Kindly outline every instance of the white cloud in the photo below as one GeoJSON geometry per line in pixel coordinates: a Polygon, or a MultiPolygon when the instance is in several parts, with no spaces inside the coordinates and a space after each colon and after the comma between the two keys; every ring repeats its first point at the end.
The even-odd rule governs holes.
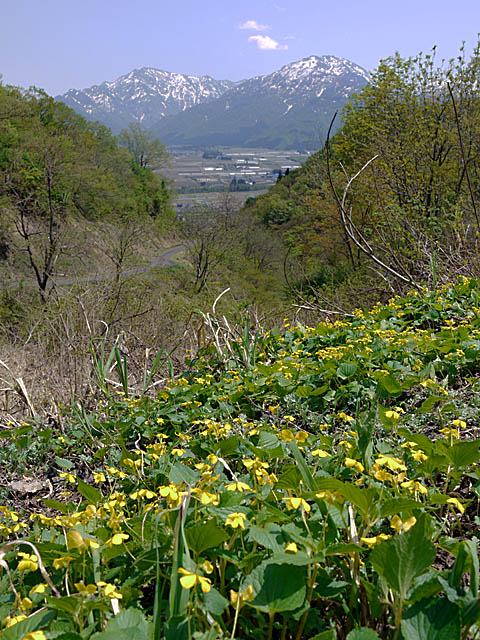
{"type": "Polygon", "coordinates": [[[267,50],[284,50],[288,49],[288,45],[281,45],[276,41],[270,37],[266,36],[257,35],[255,36],[251,36],[247,39],[250,41],[256,41],[258,49],[267,50]]]}
{"type": "Polygon", "coordinates": [[[270,29],[270,26],[266,25],[263,25],[254,20],[249,20],[239,25],[239,29],[248,30],[260,31],[264,31],[270,29]]]}

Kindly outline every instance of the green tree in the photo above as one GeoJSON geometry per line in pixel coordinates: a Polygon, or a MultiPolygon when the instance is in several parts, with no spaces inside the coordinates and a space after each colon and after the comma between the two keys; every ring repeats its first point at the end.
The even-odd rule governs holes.
{"type": "Polygon", "coordinates": [[[166,163],[168,156],[165,145],[152,134],[144,129],[137,123],[131,123],[127,129],[123,129],[118,136],[119,144],[128,150],[132,155],[136,164],[142,169],[146,168],[157,169],[166,163]]]}

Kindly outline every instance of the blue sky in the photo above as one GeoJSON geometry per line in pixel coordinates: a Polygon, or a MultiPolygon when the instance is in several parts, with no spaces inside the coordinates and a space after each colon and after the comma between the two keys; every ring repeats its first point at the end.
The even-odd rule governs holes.
{"type": "Polygon", "coordinates": [[[474,0],[396,0],[295,0],[116,0],[0,0],[0,22],[2,29],[0,44],[0,70],[4,83],[45,88],[53,96],[72,87],[81,88],[116,78],[136,68],[150,66],[169,71],[237,80],[271,72],[288,63],[310,55],[330,54],[349,59],[370,70],[374,69],[380,60],[398,51],[405,57],[438,46],[438,57],[450,58],[457,54],[462,41],[466,41],[468,53],[477,42],[480,25],[480,0],[474,0]]]}

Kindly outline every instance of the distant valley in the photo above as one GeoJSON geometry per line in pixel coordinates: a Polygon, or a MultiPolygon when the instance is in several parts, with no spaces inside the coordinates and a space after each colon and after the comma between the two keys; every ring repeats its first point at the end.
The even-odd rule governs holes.
{"type": "Polygon", "coordinates": [[[117,133],[131,122],[138,122],[153,132],[168,145],[199,148],[231,146],[272,149],[316,150],[322,145],[332,114],[346,103],[354,92],[361,90],[369,81],[369,73],[351,61],[332,56],[311,56],[287,65],[273,73],[237,82],[213,79],[209,76],[196,77],[148,68],[133,71],[112,82],[107,82],[82,90],[72,89],[57,98],[88,119],[100,121],[117,133]]]}

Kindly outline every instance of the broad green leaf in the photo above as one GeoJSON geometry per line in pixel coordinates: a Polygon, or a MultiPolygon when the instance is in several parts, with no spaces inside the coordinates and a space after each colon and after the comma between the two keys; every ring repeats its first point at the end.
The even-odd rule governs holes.
{"type": "Polygon", "coordinates": [[[284,465],[283,468],[287,470],[280,475],[278,482],[275,486],[275,489],[298,489],[302,477],[299,471],[297,466],[291,465],[284,465]]]}
{"type": "Polygon", "coordinates": [[[110,619],[104,632],[96,633],[91,637],[91,640],[149,640],[151,625],[145,618],[144,614],[139,609],[129,608],[120,611],[118,614],[110,619]]]}
{"type": "Polygon", "coordinates": [[[278,438],[275,434],[262,430],[260,433],[257,447],[267,450],[273,449],[277,447],[280,442],[278,438]]]}
{"type": "Polygon", "coordinates": [[[46,600],[48,605],[48,608],[60,611],[63,611],[72,614],[76,614],[81,606],[81,601],[77,598],[73,596],[65,596],[58,598],[51,596],[47,596],[46,600]]]}
{"type": "Polygon", "coordinates": [[[480,439],[475,440],[467,440],[458,442],[451,447],[447,449],[446,454],[453,464],[459,469],[480,461],[480,439]]]}
{"type": "Polygon", "coordinates": [[[347,636],[346,640],[380,640],[379,636],[375,631],[371,629],[366,627],[361,628],[352,630],[347,636]]]}
{"type": "Polygon", "coordinates": [[[172,467],[170,471],[169,478],[170,482],[176,484],[180,484],[183,482],[190,485],[193,485],[197,482],[198,474],[188,467],[180,462],[176,462],[172,467]]]}
{"type": "Polygon", "coordinates": [[[259,610],[271,614],[278,612],[291,611],[302,605],[304,601],[306,592],[306,570],[302,567],[294,567],[290,565],[270,565],[259,565],[245,580],[244,587],[251,584],[256,598],[247,604],[259,610]]]}
{"type": "Polygon", "coordinates": [[[256,542],[260,545],[275,552],[283,552],[286,542],[281,529],[278,525],[271,523],[267,523],[263,528],[256,525],[251,525],[248,531],[248,538],[252,541],[256,542]]]}
{"type": "Polygon", "coordinates": [[[313,386],[307,385],[299,385],[295,390],[295,395],[296,395],[301,398],[306,398],[312,395],[315,390],[313,386]]]}
{"type": "Polygon", "coordinates": [[[62,458],[58,456],[55,456],[55,461],[59,467],[60,467],[68,471],[72,469],[76,465],[69,460],[62,458]]]}
{"type": "Polygon", "coordinates": [[[313,640],[337,640],[337,635],[335,630],[327,630],[315,635],[310,639],[313,640]]]}
{"type": "Polygon", "coordinates": [[[379,544],[374,548],[369,557],[369,561],[380,575],[384,577],[390,587],[399,594],[402,600],[406,599],[407,593],[413,582],[414,578],[421,574],[434,560],[436,554],[435,545],[425,536],[423,519],[408,531],[379,544]]]}
{"type": "Polygon", "coordinates": [[[421,406],[417,409],[417,413],[429,413],[435,406],[437,404],[445,400],[445,396],[435,395],[435,394],[430,396],[422,402],[421,406]]]}
{"type": "Polygon", "coordinates": [[[390,375],[382,375],[378,380],[378,386],[388,394],[393,396],[398,395],[402,393],[403,389],[401,385],[394,376],[390,375]]]}
{"type": "Polygon", "coordinates": [[[344,362],[341,363],[336,372],[338,377],[342,379],[346,379],[354,375],[357,370],[357,365],[354,363],[344,362]]]}
{"type": "Polygon", "coordinates": [[[203,598],[204,602],[205,609],[214,615],[218,616],[222,615],[222,614],[229,604],[229,601],[225,597],[221,595],[219,591],[212,587],[209,592],[205,594],[203,598]]]}
{"type": "Polygon", "coordinates": [[[103,497],[99,490],[89,485],[79,478],[77,480],[77,488],[80,494],[86,498],[89,503],[94,504],[98,504],[103,498],[103,497]]]}
{"type": "Polygon", "coordinates": [[[378,493],[376,489],[370,488],[360,488],[350,483],[346,483],[334,478],[316,478],[317,490],[324,490],[337,491],[342,497],[350,502],[358,508],[363,514],[367,514],[369,510],[376,509],[376,500],[378,493]]]}
{"type": "Polygon", "coordinates": [[[201,554],[206,550],[220,545],[229,538],[229,536],[225,529],[217,525],[213,518],[205,523],[199,523],[185,529],[185,535],[189,548],[196,553],[201,554]]]}
{"type": "Polygon", "coordinates": [[[434,598],[436,599],[422,600],[416,603],[407,610],[404,614],[401,625],[401,629],[404,640],[459,640],[461,629],[460,615],[458,607],[444,598],[434,598]]]}
{"type": "Polygon", "coordinates": [[[413,584],[408,594],[408,600],[411,605],[418,601],[429,599],[436,595],[442,591],[442,587],[439,581],[439,577],[437,572],[430,571],[421,575],[414,579],[413,584]]]}
{"type": "Polygon", "coordinates": [[[55,612],[42,610],[36,613],[23,620],[20,621],[4,630],[0,634],[0,640],[22,640],[28,633],[45,628],[48,624],[55,616],[55,612]]]}
{"type": "Polygon", "coordinates": [[[65,515],[69,513],[69,507],[65,504],[59,501],[52,499],[44,499],[41,501],[45,504],[44,505],[52,509],[58,510],[59,511],[65,515]]]}
{"type": "Polygon", "coordinates": [[[411,498],[393,498],[386,501],[381,505],[380,509],[380,513],[381,517],[386,517],[406,511],[411,511],[419,508],[423,508],[423,503],[417,501],[411,498]]]}

